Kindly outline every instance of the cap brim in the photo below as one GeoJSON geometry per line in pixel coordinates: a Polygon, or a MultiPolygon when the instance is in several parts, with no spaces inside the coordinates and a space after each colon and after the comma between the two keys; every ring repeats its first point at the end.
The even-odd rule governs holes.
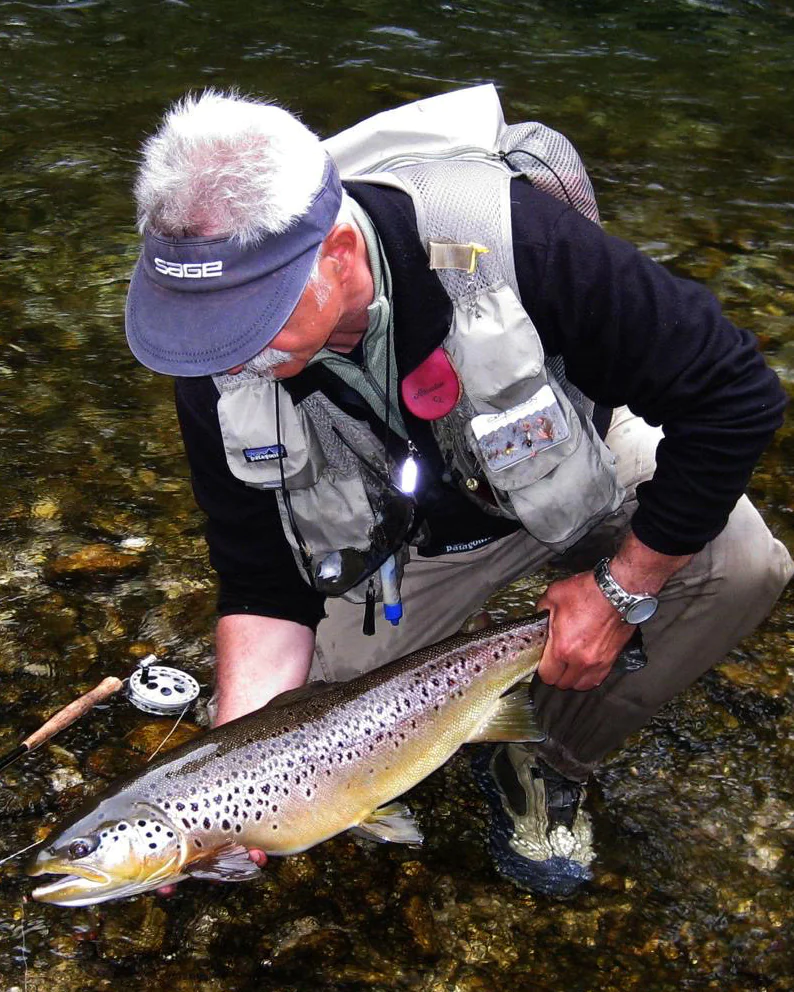
{"type": "Polygon", "coordinates": [[[126,334],[131,351],[140,362],[156,372],[184,378],[220,374],[251,359],[274,339],[293,312],[305,289],[321,244],[335,223],[343,193],[337,169],[330,159],[326,159],[323,180],[307,210],[282,232],[265,235],[254,244],[242,247],[229,236],[171,238],[150,232],[145,235],[143,249],[132,276],[126,305],[126,334]]]}
{"type": "Polygon", "coordinates": [[[281,268],[246,284],[202,293],[179,293],[157,284],[146,272],[143,259],[139,259],[131,278],[126,307],[126,336],[131,351],[139,362],[156,372],[179,377],[194,377],[218,374],[247,361],[268,345],[287,321],[307,284],[319,246],[314,246],[281,268]]]}

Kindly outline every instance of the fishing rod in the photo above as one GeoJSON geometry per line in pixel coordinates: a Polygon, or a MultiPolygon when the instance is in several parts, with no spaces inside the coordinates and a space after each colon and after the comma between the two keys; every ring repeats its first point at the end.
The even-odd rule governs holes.
{"type": "Polygon", "coordinates": [[[97,705],[106,701],[123,689],[130,703],[144,712],[161,716],[170,716],[186,712],[199,695],[200,689],[197,681],[190,675],[178,669],[158,664],[156,656],[151,654],[139,661],[127,679],[121,679],[115,676],[106,677],[96,686],[69,703],[57,712],[18,745],[0,757],[0,771],[23,756],[30,753],[81,718],[97,705]]]}

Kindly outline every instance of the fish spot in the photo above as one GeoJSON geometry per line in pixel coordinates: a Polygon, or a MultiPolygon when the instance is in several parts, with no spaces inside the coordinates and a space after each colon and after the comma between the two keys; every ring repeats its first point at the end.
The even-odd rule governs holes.
{"type": "Polygon", "coordinates": [[[205,830],[209,830],[211,827],[211,821],[209,818],[205,817],[203,821],[203,826],[205,830]]]}
{"type": "Polygon", "coordinates": [[[221,825],[223,830],[227,831],[230,830],[231,826],[230,822],[228,820],[224,819],[221,825]]]}
{"type": "Polygon", "coordinates": [[[195,812],[197,812],[199,808],[199,804],[197,803],[191,803],[191,810],[195,812]]]}
{"type": "Polygon", "coordinates": [[[189,819],[185,818],[183,818],[181,822],[184,825],[186,829],[190,829],[191,825],[189,819]]]}
{"type": "Polygon", "coordinates": [[[178,802],[174,805],[176,805],[176,809],[179,811],[183,811],[185,809],[185,805],[182,802],[178,802]]]}
{"type": "Polygon", "coordinates": [[[165,835],[169,838],[173,838],[174,837],[174,833],[172,831],[168,830],[165,835]]]}
{"type": "Polygon", "coordinates": [[[254,794],[255,790],[254,786],[252,785],[253,786],[249,786],[248,791],[247,789],[249,795],[254,794]]]}
{"type": "Polygon", "coordinates": [[[234,828],[235,832],[239,834],[242,830],[242,828],[240,824],[236,824],[234,828]]]}
{"type": "Polygon", "coordinates": [[[160,825],[156,825],[155,827],[155,831],[157,832],[161,832],[161,828],[162,829],[160,825]]]}
{"type": "Polygon", "coordinates": [[[194,845],[198,848],[202,848],[203,846],[202,842],[198,839],[194,839],[194,845]]]}
{"type": "Polygon", "coordinates": [[[272,828],[275,832],[278,828],[278,825],[273,823],[272,828]]]}
{"type": "Polygon", "coordinates": [[[154,842],[152,842],[148,845],[150,849],[155,849],[157,848],[157,844],[154,842]]]}
{"type": "Polygon", "coordinates": [[[255,815],[255,819],[258,821],[261,819],[262,815],[262,811],[257,811],[255,815]]]}
{"type": "Polygon", "coordinates": [[[148,838],[152,838],[153,835],[151,831],[147,831],[145,835],[148,838]]]}

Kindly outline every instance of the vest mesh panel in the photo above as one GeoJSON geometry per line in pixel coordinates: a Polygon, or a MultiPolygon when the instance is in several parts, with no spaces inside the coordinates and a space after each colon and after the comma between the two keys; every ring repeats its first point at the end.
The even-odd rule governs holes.
{"type": "Polygon", "coordinates": [[[581,160],[573,145],[561,134],[537,122],[529,122],[507,126],[500,142],[500,148],[505,154],[510,168],[527,176],[536,188],[572,205],[578,211],[592,221],[599,223],[599,213],[592,185],[581,160]]]}

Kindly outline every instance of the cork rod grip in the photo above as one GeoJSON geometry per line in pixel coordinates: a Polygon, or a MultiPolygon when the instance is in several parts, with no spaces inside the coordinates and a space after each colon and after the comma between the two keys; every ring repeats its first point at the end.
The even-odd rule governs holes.
{"type": "Polygon", "coordinates": [[[96,705],[108,698],[122,688],[123,683],[118,677],[107,677],[95,687],[70,703],[54,715],[22,742],[22,746],[30,750],[34,749],[70,725],[85,714],[96,705]]]}

